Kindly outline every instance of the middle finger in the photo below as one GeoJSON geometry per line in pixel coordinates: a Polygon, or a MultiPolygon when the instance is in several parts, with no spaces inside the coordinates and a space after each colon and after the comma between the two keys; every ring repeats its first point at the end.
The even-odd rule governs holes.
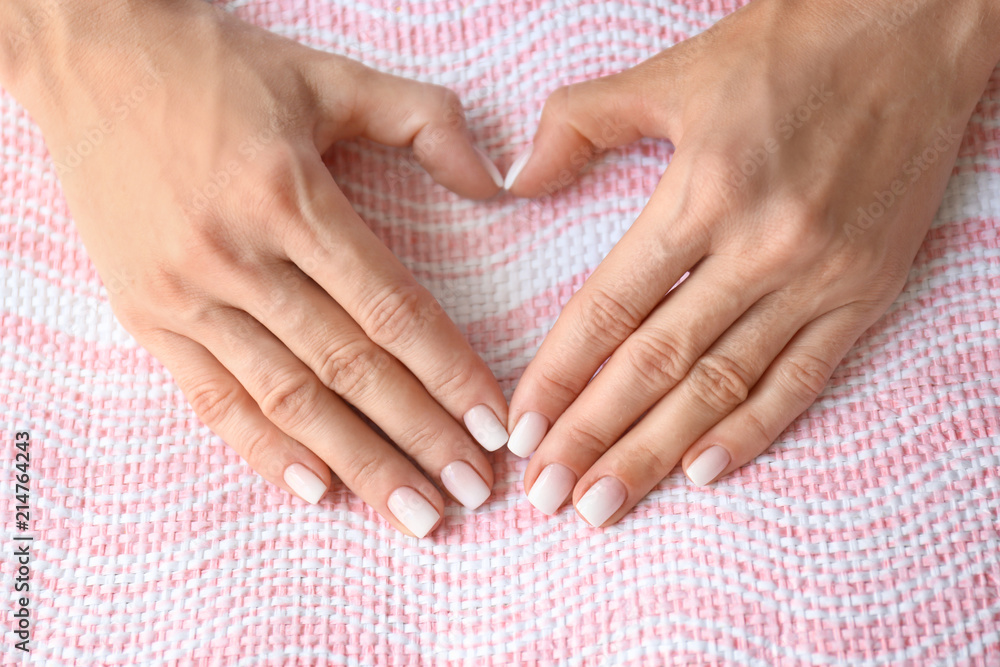
{"type": "Polygon", "coordinates": [[[623,513],[642,498],[670,471],[692,442],[741,403],[749,390],[792,337],[810,318],[809,309],[795,306],[799,299],[789,291],[771,293],[754,305],[701,356],[677,385],[668,393],[620,440],[608,442],[603,450],[594,447],[586,458],[558,459],[541,450],[526,470],[525,487],[530,488],[529,500],[543,511],[555,512],[572,490],[582,516],[594,525],[601,525],[614,515],[623,513]],[[557,478],[546,471],[553,464],[570,473],[562,473],[560,485],[546,485],[538,489],[538,483],[557,478]]]}
{"type": "Polygon", "coordinates": [[[292,264],[286,264],[244,283],[235,296],[236,303],[267,328],[313,371],[322,383],[360,410],[381,428],[389,438],[412,456],[457,500],[470,509],[478,507],[489,497],[493,482],[492,468],[483,451],[460,425],[434,400],[411,372],[398,360],[371,340],[342,307],[292,264]]]}
{"type": "MultiPolygon", "coordinates": [[[[625,340],[581,394],[558,419],[540,445],[547,458],[561,461],[573,469],[586,469],[625,432],[628,427],[681,380],[702,353],[741,315],[767,292],[768,286],[759,280],[749,280],[734,269],[732,259],[712,255],[705,259],[650,315],[634,334],[625,340]]],[[[532,452],[528,450],[513,452],[524,457],[532,452]]],[[[511,450],[516,449],[516,438],[511,450]]]]}

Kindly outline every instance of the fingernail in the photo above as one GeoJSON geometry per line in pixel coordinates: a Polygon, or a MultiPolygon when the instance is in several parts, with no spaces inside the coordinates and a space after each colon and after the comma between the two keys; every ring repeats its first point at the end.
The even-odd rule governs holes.
{"type": "Polygon", "coordinates": [[[507,173],[503,186],[506,190],[510,190],[514,184],[518,176],[530,158],[534,147],[530,146],[518,156],[512,164],[507,173]]]}
{"type": "Polygon", "coordinates": [[[293,463],[286,468],[283,474],[284,482],[301,498],[311,504],[316,504],[327,491],[327,486],[319,477],[303,464],[293,463]]]}
{"type": "Polygon", "coordinates": [[[627,491],[624,485],[617,479],[613,477],[603,477],[594,484],[576,504],[576,509],[586,521],[595,527],[599,527],[618,511],[627,497],[627,491]]]}
{"type": "Polygon", "coordinates": [[[469,431],[478,442],[488,451],[496,451],[508,441],[508,435],[505,428],[490,408],[484,405],[477,405],[469,410],[464,416],[465,423],[469,431]]]}
{"type": "Polygon", "coordinates": [[[522,458],[527,457],[536,450],[546,433],[549,425],[546,417],[538,413],[528,412],[521,416],[511,434],[507,445],[509,451],[522,458]]]}
{"type": "Polygon", "coordinates": [[[409,487],[400,487],[391,494],[387,503],[390,510],[397,519],[411,532],[418,538],[426,536],[439,520],[440,516],[436,510],[421,494],[409,487]]]}
{"type": "Polygon", "coordinates": [[[479,148],[474,146],[474,149],[481,161],[483,166],[498,188],[503,188],[504,184],[504,180],[499,170],[495,164],[487,155],[484,151],[479,148]]]}
{"type": "Polygon", "coordinates": [[[554,514],[562,505],[571,492],[576,482],[576,476],[572,471],[560,464],[550,464],[541,472],[528,494],[528,500],[534,507],[543,513],[549,515],[554,514]]]}
{"type": "Polygon", "coordinates": [[[441,473],[442,482],[448,491],[464,506],[469,509],[475,509],[482,505],[491,494],[491,490],[471,465],[463,461],[455,461],[445,467],[441,473]]]}
{"type": "Polygon", "coordinates": [[[718,445],[711,447],[703,452],[687,467],[686,474],[693,483],[700,486],[706,485],[713,481],[729,465],[731,458],[729,451],[718,445]]]}

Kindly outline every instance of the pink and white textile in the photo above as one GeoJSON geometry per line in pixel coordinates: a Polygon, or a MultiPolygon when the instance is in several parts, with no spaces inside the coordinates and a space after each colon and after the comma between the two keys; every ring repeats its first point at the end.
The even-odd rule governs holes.
{"type": "MultiPolygon", "coordinates": [[[[4,443],[0,466],[0,569],[4,664],[57,665],[516,665],[1000,665],[1000,120],[1000,69],[968,127],[944,202],[900,299],[847,356],[818,402],[757,461],[709,489],[695,488],[675,472],[617,526],[589,529],[569,506],[551,519],[532,510],[520,487],[524,462],[501,450],[495,457],[498,484],[491,500],[473,513],[451,503],[442,528],[424,541],[405,537],[338,485],[314,508],[268,485],[197,419],[167,372],[115,322],[102,286],[73,227],[40,132],[12,97],[0,94],[0,319],[0,415],[4,443]],[[28,657],[13,649],[14,432],[31,432],[33,559],[31,566],[33,649],[28,657]]],[[[648,140],[610,154],[568,191],[533,203],[502,196],[483,204],[461,200],[405,164],[409,152],[358,142],[343,144],[329,166],[362,216],[442,302],[509,391],[568,298],[634,220],[670,159],[668,144],[648,140]]],[[[739,5],[732,0],[415,1],[232,0],[219,3],[254,24],[387,71],[452,87],[463,97],[478,144],[505,167],[532,136],[545,97],[559,85],[620,70],[705,29],[739,5]]]]}

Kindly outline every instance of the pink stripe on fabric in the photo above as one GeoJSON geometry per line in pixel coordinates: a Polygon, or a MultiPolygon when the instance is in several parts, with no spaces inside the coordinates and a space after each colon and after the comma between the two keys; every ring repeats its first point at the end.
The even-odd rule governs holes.
{"type": "MultiPolygon", "coordinates": [[[[376,664],[381,665],[851,665],[1000,664],[1000,337],[1000,70],[973,113],[945,201],[899,299],[848,354],[821,396],[761,458],[707,489],[694,488],[676,471],[618,525],[606,530],[589,529],[568,505],[552,518],[537,513],[525,500],[521,481],[526,462],[502,451],[493,456],[497,484],[490,500],[474,513],[449,502],[440,530],[423,541],[401,536],[338,482],[315,508],[266,483],[198,420],[167,372],[148,352],[122,340],[108,310],[91,306],[105,292],[74,228],[40,132],[10,95],[0,93],[0,136],[6,155],[0,170],[0,383],[0,420],[32,434],[33,663],[52,665],[376,664]]],[[[509,392],[561,310],[636,216],[671,158],[670,146],[652,141],[614,151],[564,192],[532,203],[501,195],[485,203],[464,202],[416,171],[389,182],[411,154],[361,141],[335,148],[328,162],[334,177],[370,226],[439,298],[509,392]]],[[[466,103],[473,138],[504,168],[530,140],[547,93],[560,85],[619,70],[703,29],[744,3],[714,0],[590,2],[343,3],[254,0],[216,4],[255,23],[396,73],[454,87],[466,103]]],[[[15,499],[0,493],[0,544],[12,545],[15,499]]],[[[0,489],[13,488],[9,447],[0,467],[0,489]]],[[[0,610],[8,620],[14,609],[10,596],[0,596],[0,610]]],[[[4,664],[19,656],[4,642],[4,664]]]]}

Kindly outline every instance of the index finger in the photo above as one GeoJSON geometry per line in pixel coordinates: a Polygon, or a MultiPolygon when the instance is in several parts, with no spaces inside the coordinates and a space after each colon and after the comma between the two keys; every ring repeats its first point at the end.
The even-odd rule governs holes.
{"type": "Polygon", "coordinates": [[[286,214],[291,220],[283,247],[289,258],[336,300],[362,328],[370,339],[401,361],[420,381],[437,402],[457,420],[464,420],[470,432],[483,447],[491,451],[506,444],[507,404],[495,377],[480,356],[474,351],[437,301],[412,275],[364,223],[337,187],[326,168],[317,156],[303,166],[291,190],[297,193],[295,200],[288,202],[286,214]]]}
{"type": "Polygon", "coordinates": [[[684,274],[707,254],[710,240],[704,228],[684,213],[690,207],[684,196],[687,186],[668,172],[633,225],[568,303],[523,374],[511,400],[509,424],[513,427],[508,448],[518,456],[527,456],[538,446],[546,430],[538,426],[544,421],[551,426],[577,397],[614,350],[633,333],[684,274]]]}

